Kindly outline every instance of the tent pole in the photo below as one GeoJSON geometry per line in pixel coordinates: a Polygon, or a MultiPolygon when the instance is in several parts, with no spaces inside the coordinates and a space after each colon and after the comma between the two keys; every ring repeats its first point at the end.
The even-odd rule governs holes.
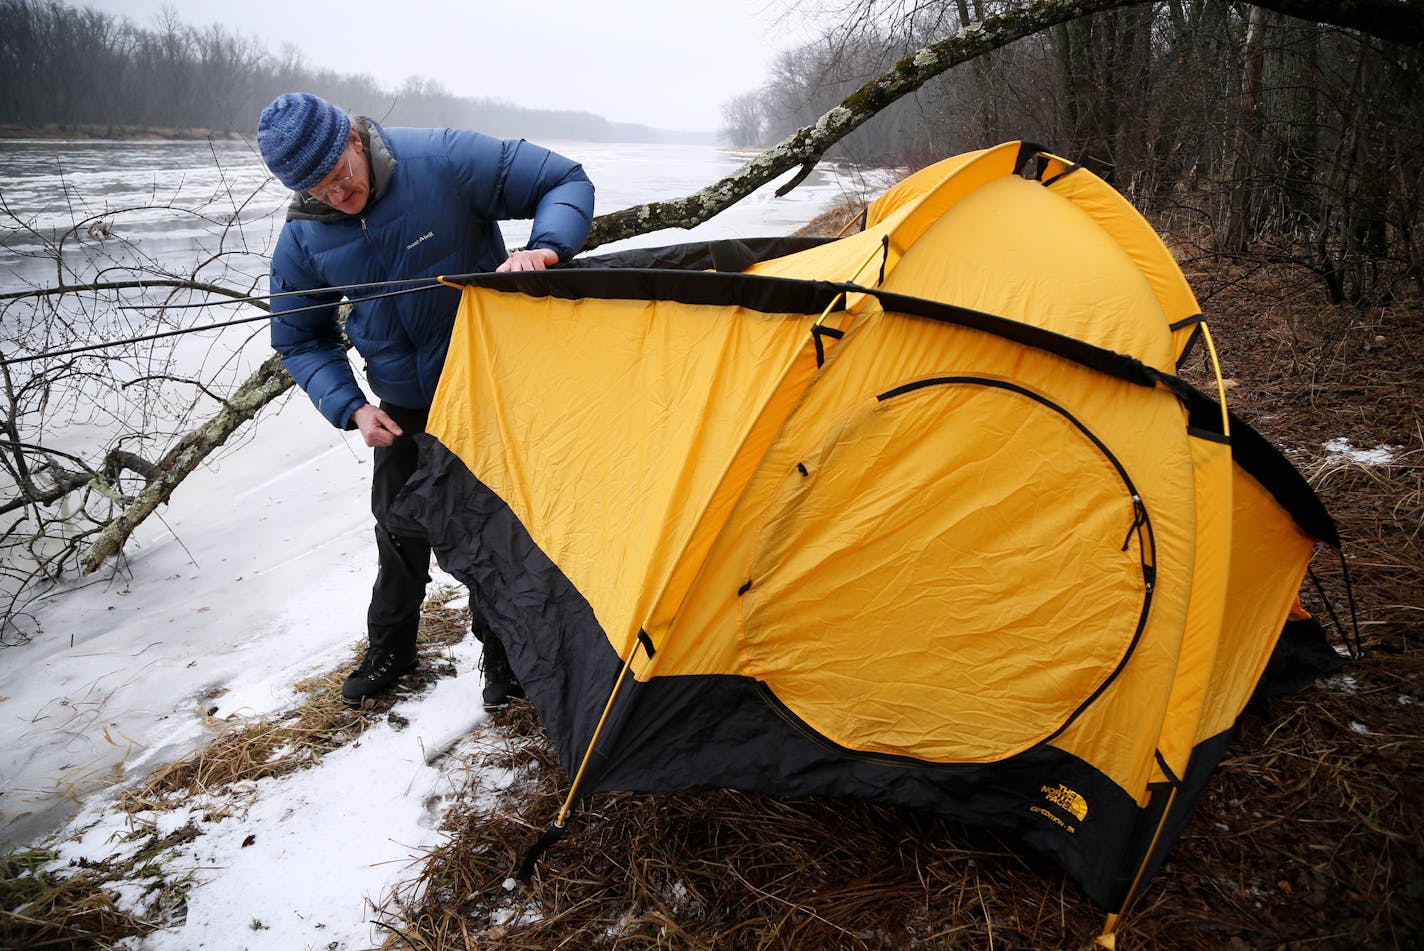
{"type": "Polygon", "coordinates": [[[1222,417],[1223,436],[1230,438],[1229,413],[1226,397],[1226,387],[1217,353],[1207,322],[1202,319],[1200,326],[1210,357],[1216,380],[1222,417]]]}
{"type": "Polygon", "coordinates": [[[1135,899],[1144,875],[1161,838],[1162,833],[1172,812],[1172,807],[1179,789],[1174,785],[1170,790],[1168,800],[1163,809],[1161,818],[1152,839],[1144,853],[1142,862],[1134,879],[1117,912],[1107,916],[1103,932],[1095,941],[1098,946],[1111,951],[1115,948],[1116,928],[1125,917],[1129,906],[1135,899]]]}
{"type": "Polygon", "coordinates": [[[578,769],[571,783],[570,789],[556,820],[556,825],[563,826],[570,812],[595,747],[623,685],[639,645],[645,644],[650,658],[653,653],[651,643],[645,632],[641,630],[633,642],[600,717],[578,769]]]}
{"type": "Polygon", "coordinates": [[[628,673],[639,644],[643,644],[650,658],[654,652],[651,640],[641,628],[630,648],[615,682],[566,797],[557,817],[550,826],[528,850],[514,879],[506,880],[505,888],[512,888],[516,879],[526,884],[531,880],[539,857],[562,836],[578,790],[594,749],[628,673]]]}

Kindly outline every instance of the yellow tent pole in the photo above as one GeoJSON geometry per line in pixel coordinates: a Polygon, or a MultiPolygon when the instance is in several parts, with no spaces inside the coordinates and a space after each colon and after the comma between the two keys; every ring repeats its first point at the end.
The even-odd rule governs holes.
{"type": "MultiPolygon", "coordinates": [[[[1117,927],[1123,919],[1129,905],[1135,898],[1148,864],[1157,846],[1177,795],[1177,789],[1173,787],[1154,836],[1145,853],[1142,864],[1118,912],[1107,916],[1102,933],[1096,940],[1098,947],[1111,950],[1115,947],[1117,927]]],[[[1229,412],[1227,404],[1225,383],[1216,349],[1207,323],[1204,319],[1200,325],[1210,358],[1216,380],[1222,418],[1223,436],[1230,437],[1229,412]]]]}
{"type": "Polygon", "coordinates": [[[827,306],[815,321],[813,327],[820,327],[826,319],[837,302],[846,298],[846,292],[841,292],[831,299],[827,306]]]}
{"type": "MultiPolygon", "coordinates": [[[[864,270],[877,256],[881,256],[887,252],[883,243],[876,246],[871,252],[851,274],[846,283],[858,284],[858,279],[864,270]]],[[[812,326],[820,327],[826,319],[837,302],[845,299],[849,308],[848,293],[842,292],[831,300],[812,326]]]]}
{"type": "Polygon", "coordinates": [[[1223,436],[1230,437],[1229,414],[1226,397],[1226,388],[1217,353],[1209,328],[1204,319],[1200,325],[1212,364],[1216,379],[1222,416],[1223,436]]]}
{"type": "Polygon", "coordinates": [[[868,204],[863,204],[860,214],[852,217],[840,230],[834,237],[837,239],[844,237],[857,222],[861,218],[865,215],[868,208],[868,204]]]}
{"type": "Polygon", "coordinates": [[[857,283],[860,276],[866,267],[878,257],[883,256],[889,252],[885,242],[888,235],[882,237],[882,242],[878,244],[852,274],[849,283],[857,283]]]}
{"type": "Polygon", "coordinates": [[[570,813],[583,777],[599,738],[629,671],[639,643],[647,636],[641,630],[631,646],[598,722],[589,741],[587,748],[556,819],[540,838],[528,849],[515,878],[507,879],[504,887],[513,888],[516,881],[527,883],[532,879],[536,864],[542,853],[562,836],[570,813]]]}
{"type": "Polygon", "coordinates": [[[635,637],[598,722],[592,735],[585,753],[573,779],[567,796],[555,821],[556,826],[563,826],[572,808],[577,792],[598,740],[624,683],[640,642],[639,638],[635,637]]]}
{"type": "Polygon", "coordinates": [[[1109,951],[1115,947],[1116,929],[1125,916],[1129,906],[1137,896],[1137,892],[1152,856],[1155,852],[1163,831],[1172,812],[1172,807],[1178,792],[1177,787],[1172,787],[1158,826],[1148,847],[1144,853],[1142,863],[1117,913],[1108,915],[1102,933],[1096,940],[1096,945],[1109,951]]]}

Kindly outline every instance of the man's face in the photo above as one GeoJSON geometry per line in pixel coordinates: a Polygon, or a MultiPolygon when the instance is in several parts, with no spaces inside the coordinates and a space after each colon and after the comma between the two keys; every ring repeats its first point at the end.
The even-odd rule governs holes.
{"type": "Polygon", "coordinates": [[[369,170],[365,155],[359,140],[350,141],[332,172],[307,191],[312,197],[337,210],[354,215],[363,210],[370,196],[369,170]]]}

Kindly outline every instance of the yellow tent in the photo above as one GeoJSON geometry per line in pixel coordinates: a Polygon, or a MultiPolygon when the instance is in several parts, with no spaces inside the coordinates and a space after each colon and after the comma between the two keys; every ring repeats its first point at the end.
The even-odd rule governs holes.
{"type": "Polygon", "coordinates": [[[465,275],[463,302],[406,510],[426,528],[442,565],[469,585],[568,766],[576,792],[732,787],[780,794],[853,796],[922,809],[997,830],[1054,856],[1095,902],[1119,912],[1164,859],[1279,639],[1317,541],[1338,544],[1329,518],[1298,473],[1249,428],[1175,375],[1203,328],[1195,298],[1162,242],[1129,204],[1093,174],[1018,142],[946,160],[907,179],[869,207],[863,231],[836,241],[749,241],[632,252],[536,275],[465,275]]]}

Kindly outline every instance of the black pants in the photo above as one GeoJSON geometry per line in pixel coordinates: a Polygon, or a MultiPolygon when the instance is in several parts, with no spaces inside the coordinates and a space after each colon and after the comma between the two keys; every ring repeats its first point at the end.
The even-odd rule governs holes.
{"type": "Polygon", "coordinates": [[[378,571],[368,612],[368,635],[371,646],[404,653],[414,651],[425,589],[429,581],[430,545],[426,538],[396,535],[387,529],[387,515],[396,497],[417,468],[419,457],[415,436],[424,432],[429,410],[405,408],[382,402],[381,407],[404,431],[390,447],[374,447],[374,458],[371,501],[378,555],[378,571]]]}
{"type": "MultiPolygon", "coordinates": [[[[429,580],[430,544],[425,537],[394,534],[387,526],[389,511],[397,496],[418,467],[420,453],[414,436],[424,433],[428,415],[428,409],[410,409],[383,402],[380,407],[401,427],[403,433],[390,447],[374,447],[374,457],[371,504],[376,523],[375,532],[378,554],[378,571],[368,612],[368,638],[371,646],[408,654],[415,649],[421,610],[429,580]]],[[[494,638],[471,598],[471,629],[476,639],[483,643],[494,638]]]]}

